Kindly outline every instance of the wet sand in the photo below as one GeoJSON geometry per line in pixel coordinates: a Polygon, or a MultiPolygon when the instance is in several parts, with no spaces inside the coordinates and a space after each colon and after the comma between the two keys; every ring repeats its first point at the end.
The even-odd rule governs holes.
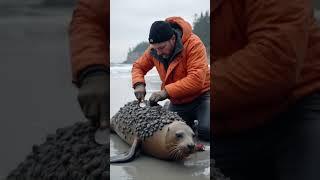
{"type": "MultiPolygon", "coordinates": [[[[181,162],[170,162],[161,160],[141,154],[140,156],[130,163],[118,164],[112,164],[110,167],[110,179],[113,180],[151,180],[149,179],[158,180],[168,179],[185,180],[197,179],[200,180],[209,179],[210,171],[209,165],[210,161],[209,150],[210,152],[210,147],[208,143],[206,143],[206,151],[202,152],[198,152],[191,156],[187,161],[181,162]]],[[[111,73],[111,79],[110,116],[114,115],[124,104],[135,99],[131,85],[131,79],[128,74],[125,76],[111,73]]],[[[111,134],[110,141],[110,155],[114,155],[125,152],[129,149],[129,146],[124,142],[115,134],[111,134]]],[[[147,80],[147,92],[146,99],[150,96],[151,92],[160,88],[160,86],[157,78],[149,77],[147,80]]]]}

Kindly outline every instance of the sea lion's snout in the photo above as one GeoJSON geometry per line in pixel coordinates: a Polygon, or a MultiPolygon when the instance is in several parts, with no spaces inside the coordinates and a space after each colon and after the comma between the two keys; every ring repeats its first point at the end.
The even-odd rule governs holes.
{"type": "Polygon", "coordinates": [[[193,142],[192,144],[188,144],[187,146],[190,152],[194,151],[195,147],[195,144],[193,142]]]}
{"type": "Polygon", "coordinates": [[[192,142],[190,143],[184,146],[186,147],[182,148],[184,149],[184,153],[186,157],[195,152],[195,144],[192,142]]]}

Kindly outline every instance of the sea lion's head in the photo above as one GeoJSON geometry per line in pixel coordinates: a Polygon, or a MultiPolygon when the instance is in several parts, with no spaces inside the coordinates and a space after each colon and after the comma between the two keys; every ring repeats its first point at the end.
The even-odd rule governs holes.
{"type": "Polygon", "coordinates": [[[184,159],[190,155],[191,154],[195,152],[195,144],[194,140],[195,134],[191,128],[184,122],[180,121],[174,121],[168,126],[166,134],[166,147],[169,151],[170,157],[173,160],[180,160],[184,159]]]}

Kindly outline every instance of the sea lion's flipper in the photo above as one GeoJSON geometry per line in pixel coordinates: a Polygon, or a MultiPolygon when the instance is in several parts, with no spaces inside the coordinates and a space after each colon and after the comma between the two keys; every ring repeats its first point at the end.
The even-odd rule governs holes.
{"type": "Polygon", "coordinates": [[[141,140],[139,138],[135,138],[135,139],[129,151],[129,152],[119,155],[111,157],[110,158],[110,163],[120,163],[129,162],[131,161],[139,154],[141,146],[141,140]]]}

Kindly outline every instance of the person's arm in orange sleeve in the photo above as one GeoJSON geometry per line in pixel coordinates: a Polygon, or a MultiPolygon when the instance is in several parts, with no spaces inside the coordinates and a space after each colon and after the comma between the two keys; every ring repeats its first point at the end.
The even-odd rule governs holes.
{"type": "Polygon", "coordinates": [[[189,54],[189,56],[187,62],[187,76],[173,83],[166,85],[165,88],[166,91],[171,98],[179,98],[198,93],[198,92],[202,90],[206,79],[206,74],[208,67],[207,60],[207,56],[205,47],[201,41],[199,39],[199,41],[195,43],[190,47],[188,48],[189,54]]]}
{"type": "Polygon", "coordinates": [[[144,84],[145,86],[145,81],[144,77],[148,71],[150,71],[154,66],[153,62],[151,58],[152,58],[150,54],[150,49],[148,48],[143,54],[143,55],[134,62],[132,68],[132,86],[134,89],[136,85],[139,84],[144,84]]]}
{"type": "Polygon", "coordinates": [[[109,121],[107,120],[109,109],[108,105],[109,91],[109,51],[108,47],[109,43],[109,5],[108,1],[102,0],[79,0],[73,14],[69,29],[70,47],[71,61],[73,82],[78,86],[78,100],[85,117],[89,119],[93,124],[104,128],[109,126],[109,121]]]}
{"type": "Polygon", "coordinates": [[[247,34],[248,43],[243,49],[239,50],[230,56],[221,58],[211,63],[212,80],[213,104],[215,112],[226,113],[235,110],[239,111],[243,107],[262,105],[271,101],[280,101],[286,97],[297,80],[300,66],[306,55],[307,43],[308,35],[307,26],[310,9],[306,9],[310,5],[305,5],[308,1],[301,0],[287,1],[287,2],[275,0],[266,1],[262,0],[247,0],[245,15],[248,19],[246,35],[247,34]]]}
{"type": "Polygon", "coordinates": [[[76,85],[80,85],[82,80],[89,74],[103,71],[105,72],[109,71],[109,50],[107,46],[109,45],[109,35],[110,29],[106,26],[109,26],[109,19],[108,15],[109,9],[107,1],[101,0],[89,1],[91,0],[79,0],[77,4],[73,13],[72,20],[70,24],[69,31],[69,37],[70,49],[72,73],[73,81],[76,85]]]}

